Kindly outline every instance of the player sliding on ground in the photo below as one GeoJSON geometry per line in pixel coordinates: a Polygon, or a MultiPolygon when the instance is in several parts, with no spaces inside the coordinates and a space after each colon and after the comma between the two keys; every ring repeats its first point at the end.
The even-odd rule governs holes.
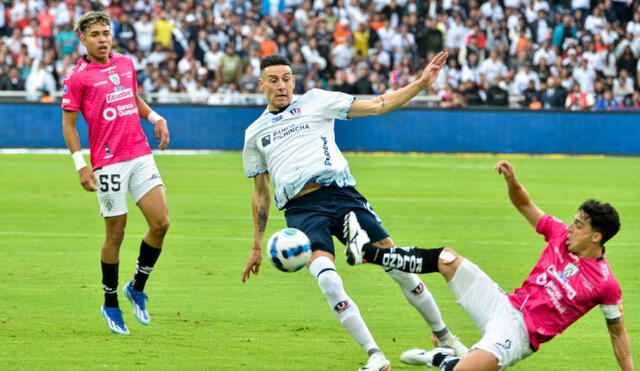
{"type": "MultiPolygon", "coordinates": [[[[312,254],[308,268],[328,301],[329,307],[356,342],[368,352],[369,360],[360,370],[389,370],[391,364],[381,351],[368,329],[357,306],[346,293],[334,264],[333,234],[342,241],[342,221],[347,212],[355,212],[371,238],[374,246],[385,249],[395,246],[368,202],[354,187],[355,183],[345,159],[335,143],[333,130],[334,120],[386,114],[402,106],[434,82],[447,59],[447,52],[440,52],[425,68],[420,78],[403,88],[368,100],[357,100],[351,95],[314,89],[294,99],[295,76],[292,71],[290,61],[279,55],[266,56],[261,62],[262,75],[258,85],[264,90],[269,104],[266,111],[246,129],[243,156],[245,176],[254,178],[252,205],[254,224],[254,242],[241,280],[246,281],[252,272],[258,274],[262,258],[262,243],[269,213],[270,199],[269,176],[273,178],[276,207],[284,209],[288,227],[297,228],[310,238],[312,254]]],[[[386,268],[387,273],[398,283],[407,299],[421,314],[441,343],[453,347],[462,355],[468,350],[448,330],[431,294],[417,276],[386,268]]]]}
{"type": "Polygon", "coordinates": [[[360,216],[350,213],[345,217],[345,235],[347,239],[347,262],[351,264],[372,263],[412,273],[425,273],[440,272],[448,283],[458,302],[472,319],[483,335],[466,357],[459,358],[450,348],[441,347],[428,351],[417,349],[407,351],[400,358],[407,363],[436,366],[443,370],[498,370],[513,365],[538,350],[540,344],[551,340],[595,306],[599,304],[607,324],[617,362],[623,370],[634,370],[629,337],[623,323],[620,287],[604,256],[606,242],[618,232],[620,226],[618,214],[611,205],[590,199],[581,205],[571,224],[567,225],[546,214],[531,201],[527,192],[516,178],[512,165],[506,161],[499,161],[494,168],[503,175],[508,187],[508,194],[513,205],[548,243],[533,269],[522,285],[509,295],[505,292],[475,264],[448,248],[430,249],[408,248],[380,249],[369,242],[368,232],[359,225],[360,216]]]}
{"type": "Polygon", "coordinates": [[[149,228],[142,240],[135,275],[123,288],[124,294],[133,305],[135,319],[147,326],[150,320],[146,307],[147,296],[143,291],[148,277],[154,267],[162,248],[164,237],[169,227],[168,211],[164,188],[149,145],[140,125],[140,116],[155,124],[155,134],[160,143],[159,148],[164,150],[170,141],[166,120],[154,112],[137,94],[136,73],[131,59],[123,55],[111,52],[112,38],[110,26],[111,21],[106,13],[91,11],[79,18],[75,26],[88,54],[81,58],[65,79],[63,91],[63,130],[65,141],[72,155],[82,186],[88,191],[97,191],[101,212],[106,224],[106,236],[101,252],[102,278],[105,300],[101,312],[111,331],[118,334],[129,334],[119,307],[117,295],[119,251],[123,239],[127,217],[127,191],[131,192],[133,198],[147,220],[149,228]],[[79,110],[88,124],[92,172],[82,157],[79,137],[76,126],[79,110]]]}

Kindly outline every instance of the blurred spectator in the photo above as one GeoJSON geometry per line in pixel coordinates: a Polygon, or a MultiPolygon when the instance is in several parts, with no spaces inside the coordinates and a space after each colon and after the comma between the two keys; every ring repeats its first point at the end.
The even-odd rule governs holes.
{"type": "Polygon", "coordinates": [[[8,90],[21,91],[25,90],[25,84],[24,80],[20,78],[19,71],[17,67],[13,67],[9,69],[8,74],[0,76],[0,90],[8,90]]]}
{"type": "Polygon", "coordinates": [[[628,75],[625,70],[622,70],[620,74],[613,82],[613,94],[616,101],[623,102],[625,98],[629,95],[633,94],[634,90],[632,80],[628,75]]]}
{"type": "Polygon", "coordinates": [[[522,94],[524,98],[523,102],[525,107],[530,107],[532,103],[536,102],[540,103],[540,94],[537,88],[536,89],[536,84],[534,80],[530,80],[526,89],[524,90],[522,94]]]}
{"type": "Polygon", "coordinates": [[[615,100],[611,91],[610,90],[606,90],[601,98],[597,100],[594,106],[594,110],[606,110],[620,107],[620,104],[615,100]]]}
{"type": "Polygon", "coordinates": [[[242,70],[242,63],[241,59],[237,54],[234,49],[235,49],[233,44],[228,44],[225,48],[225,54],[221,57],[217,75],[221,81],[221,82],[226,83],[236,82],[239,81],[242,70]]]}
{"type": "Polygon", "coordinates": [[[56,48],[57,54],[61,57],[71,54],[75,52],[79,44],[79,40],[75,32],[72,30],[72,26],[69,24],[64,24],[55,39],[56,44],[56,48]]]}
{"type": "Polygon", "coordinates": [[[594,98],[592,94],[588,92],[582,90],[580,85],[577,83],[573,85],[573,89],[571,93],[569,93],[565,101],[565,108],[574,111],[583,110],[590,110],[594,105],[594,98]]]}
{"type": "Polygon", "coordinates": [[[501,86],[502,79],[499,77],[495,77],[490,87],[487,91],[487,99],[486,101],[487,105],[496,106],[507,107],[509,104],[509,95],[508,91],[501,86]]]}

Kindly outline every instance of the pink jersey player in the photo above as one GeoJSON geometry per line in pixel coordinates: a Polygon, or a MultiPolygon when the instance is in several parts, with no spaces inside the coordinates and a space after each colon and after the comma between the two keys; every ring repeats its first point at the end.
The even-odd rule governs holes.
{"type": "Polygon", "coordinates": [[[113,52],[109,53],[109,61],[106,65],[90,62],[84,58],[80,58],[65,80],[63,90],[62,109],[70,111],[81,111],[89,127],[89,139],[92,165],[94,170],[104,166],[128,160],[150,154],[151,150],[146,137],[142,130],[136,102],[137,88],[136,75],[132,60],[126,56],[113,52]]]}
{"type": "Polygon", "coordinates": [[[128,212],[127,195],[129,194],[144,216],[149,228],[141,242],[135,273],[132,280],[123,286],[123,295],[132,303],[134,317],[145,326],[151,324],[146,304],[148,298],[144,290],[146,282],[160,254],[169,225],[168,210],[164,186],[149,145],[141,127],[140,117],[153,123],[156,139],[160,141],[159,148],[163,151],[169,144],[169,133],[166,120],[154,111],[138,96],[135,70],[131,58],[112,52],[111,20],[106,12],[91,10],[77,19],[75,28],[87,52],[67,76],[64,83],[62,108],[63,134],[78,173],[80,183],[85,190],[97,193],[101,214],[104,218],[106,228],[105,239],[101,247],[102,285],[105,299],[100,311],[112,333],[129,334],[119,306],[118,291],[119,251],[123,241],[128,212]],[[82,154],[80,141],[76,125],[79,111],[83,114],[89,128],[89,138],[92,167],[87,166],[82,154]]]}
{"type": "Polygon", "coordinates": [[[516,178],[512,165],[506,161],[499,161],[494,168],[505,178],[511,203],[548,243],[523,285],[509,295],[474,263],[448,248],[422,249],[413,247],[384,249],[373,246],[353,214],[345,218],[345,238],[347,242],[347,262],[351,264],[372,263],[410,273],[442,273],[456,299],[473,321],[482,334],[482,338],[472,346],[472,350],[464,356],[447,347],[439,347],[429,351],[415,348],[404,352],[400,358],[403,362],[416,365],[438,366],[442,371],[467,370],[501,370],[513,365],[537,351],[542,343],[549,341],[598,304],[605,318],[617,361],[622,370],[633,370],[631,347],[623,319],[621,289],[604,256],[604,244],[618,232],[620,225],[618,213],[610,204],[590,199],[581,204],[572,222],[568,226],[545,213],[532,202],[527,192],[516,178]]]}
{"type": "Polygon", "coordinates": [[[607,305],[617,307],[621,302],[621,290],[617,281],[603,255],[596,258],[583,258],[570,252],[566,246],[568,238],[567,225],[548,215],[544,215],[537,226],[537,232],[543,235],[548,243],[537,263],[521,287],[508,296],[513,306],[522,311],[529,333],[531,345],[537,350],[540,343],[547,342],[585,314],[596,305],[607,305]]]}

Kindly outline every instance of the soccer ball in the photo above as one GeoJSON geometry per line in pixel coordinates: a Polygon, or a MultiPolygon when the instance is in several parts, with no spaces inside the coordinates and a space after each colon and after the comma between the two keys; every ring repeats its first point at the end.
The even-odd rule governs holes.
{"type": "Polygon", "coordinates": [[[284,272],[294,272],[303,268],[308,262],[311,256],[311,245],[308,237],[300,230],[293,228],[287,228],[275,232],[270,238],[267,245],[269,259],[276,268],[284,272]]]}

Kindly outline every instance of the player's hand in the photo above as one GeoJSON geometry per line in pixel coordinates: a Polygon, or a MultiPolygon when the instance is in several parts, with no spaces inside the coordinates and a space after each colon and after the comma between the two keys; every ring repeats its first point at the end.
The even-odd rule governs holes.
{"type": "Polygon", "coordinates": [[[420,84],[425,89],[431,86],[436,80],[441,70],[444,66],[448,57],[448,51],[442,51],[435,56],[428,64],[423,71],[420,84]]]}
{"type": "Polygon", "coordinates": [[[97,182],[96,178],[93,172],[86,167],[84,167],[78,171],[79,176],[81,185],[83,186],[86,191],[95,192],[97,189],[97,185],[96,187],[97,182]]]}
{"type": "Polygon", "coordinates": [[[495,170],[500,174],[504,176],[505,180],[509,182],[513,182],[515,179],[515,172],[513,166],[508,161],[504,160],[500,160],[494,167],[494,171],[495,170]]]}
{"type": "Polygon", "coordinates": [[[252,271],[254,275],[258,275],[260,266],[262,262],[262,252],[260,248],[253,248],[250,255],[244,270],[242,278],[242,282],[246,282],[247,278],[248,280],[252,271]]]}
{"type": "Polygon", "coordinates": [[[161,118],[155,125],[154,129],[156,140],[160,141],[159,148],[160,150],[164,150],[168,147],[169,143],[169,132],[166,120],[161,118]]]}

